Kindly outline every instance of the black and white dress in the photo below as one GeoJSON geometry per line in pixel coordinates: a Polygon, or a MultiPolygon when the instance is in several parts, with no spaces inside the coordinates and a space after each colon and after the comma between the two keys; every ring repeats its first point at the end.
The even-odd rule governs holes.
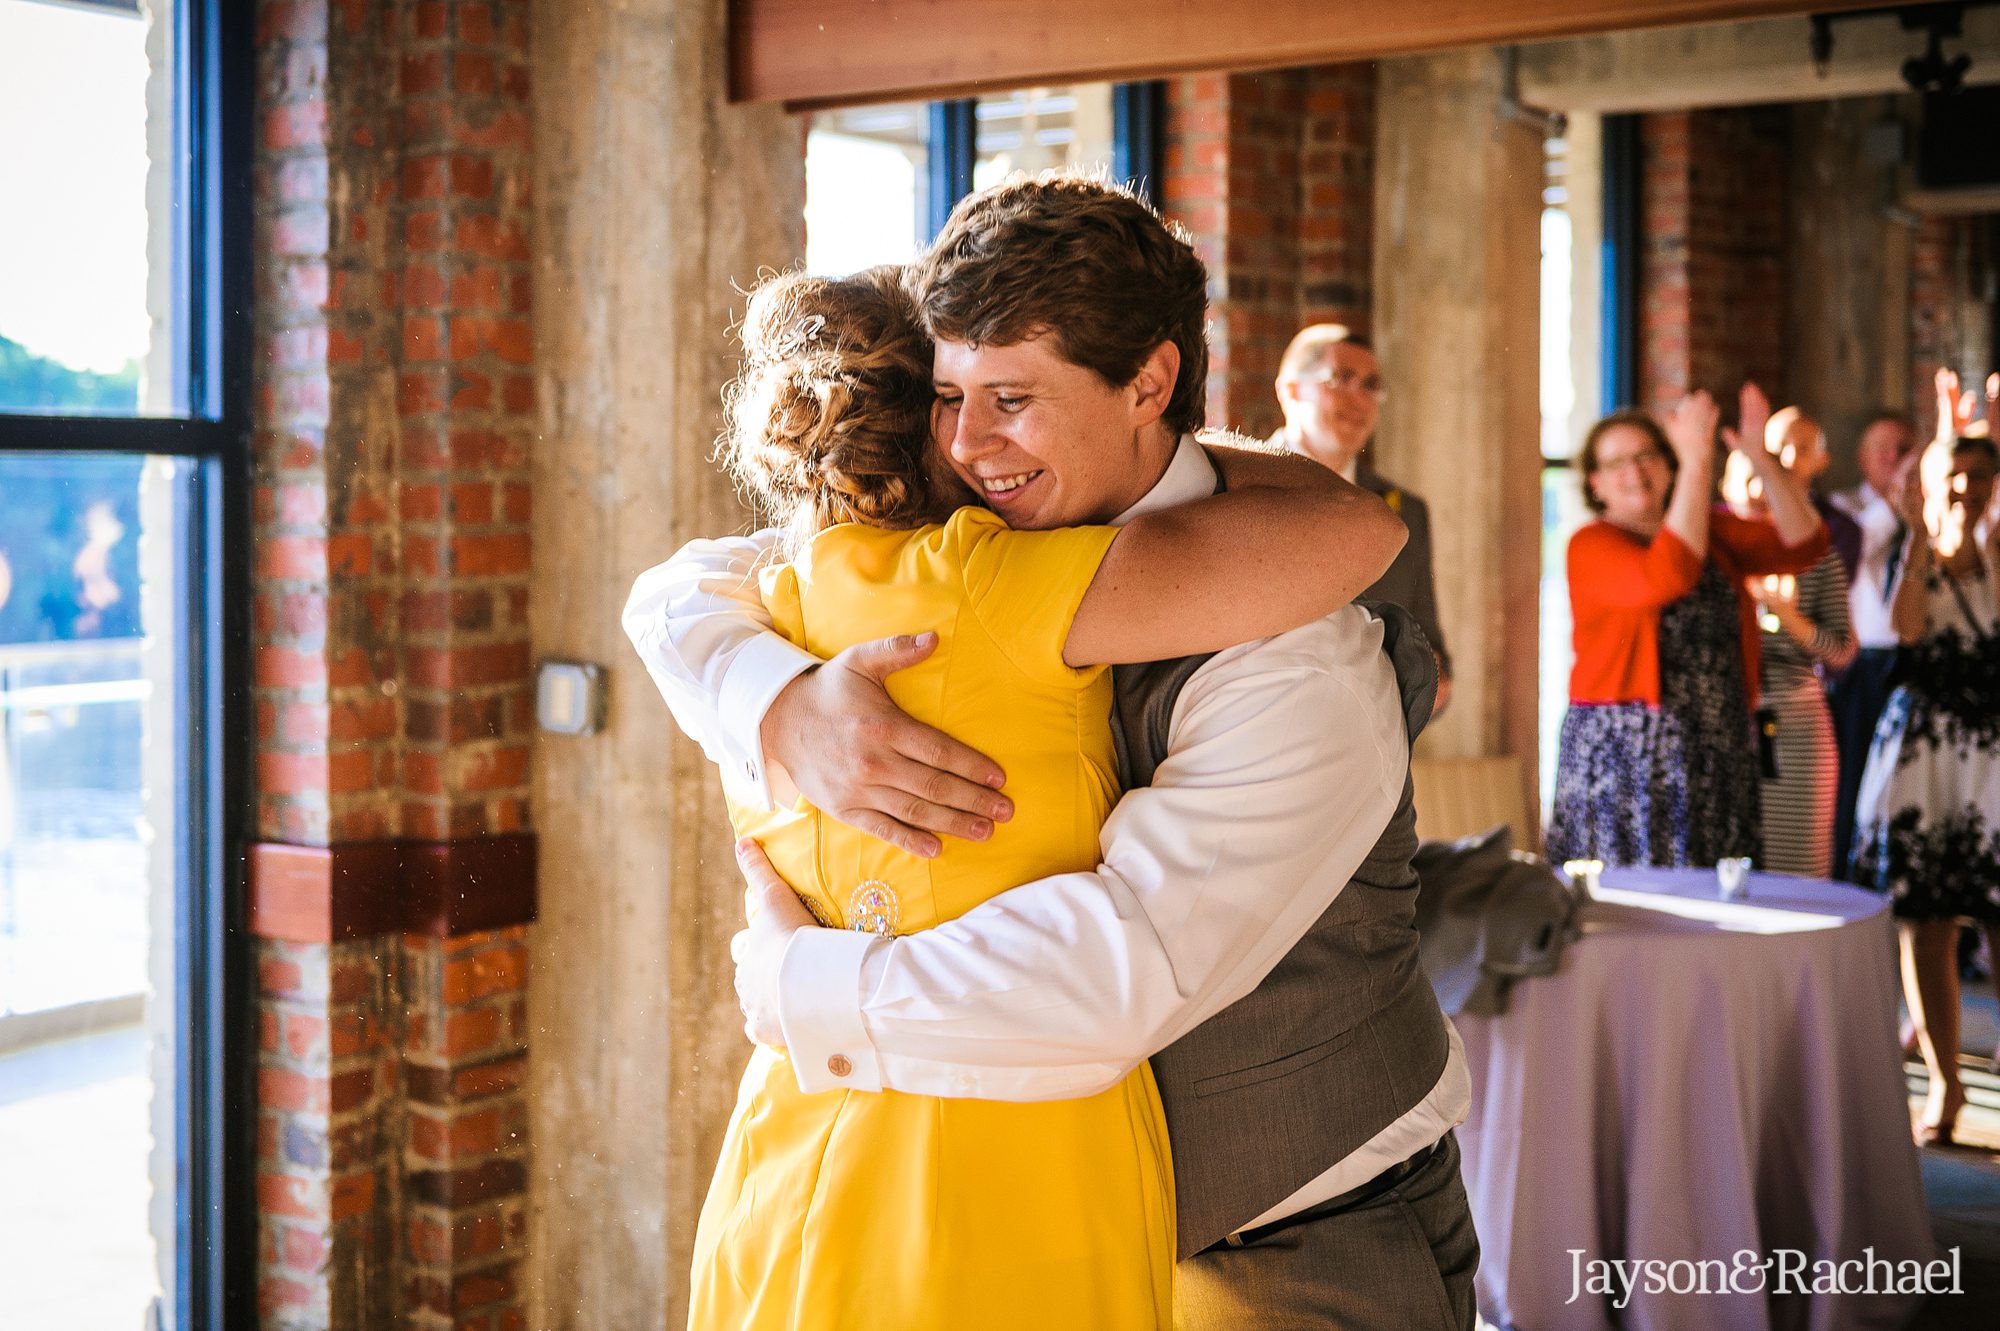
{"type": "Polygon", "coordinates": [[[1956,577],[1940,566],[1926,580],[1926,636],[1913,647],[1904,647],[1898,671],[1900,680],[1877,727],[1857,801],[1853,880],[1891,893],[1896,916],[1916,920],[1967,918],[1987,924],[2000,923],[2000,614],[1991,571],[1956,577]]]}

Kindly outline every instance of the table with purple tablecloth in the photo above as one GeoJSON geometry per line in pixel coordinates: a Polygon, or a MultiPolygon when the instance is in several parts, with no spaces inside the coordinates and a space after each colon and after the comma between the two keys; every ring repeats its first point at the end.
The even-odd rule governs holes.
{"type": "Polygon", "coordinates": [[[1803,1328],[1898,1326],[1923,1300],[1908,1290],[1913,1265],[1936,1259],[1911,1132],[1896,1027],[1898,986],[1891,919],[1884,898],[1842,884],[1753,873],[1744,901],[1721,902],[1713,870],[1608,870],[1557,973],[1516,983],[1501,1017],[1454,1017],[1469,1054],[1475,1103],[1459,1139],[1482,1250],[1477,1299],[1485,1320],[1524,1331],[1803,1328]],[[1888,1287],[1888,1294],[1831,1292],[1830,1280],[1856,1290],[1888,1287]],[[1808,1292],[1770,1295],[1776,1283],[1808,1292]]]}

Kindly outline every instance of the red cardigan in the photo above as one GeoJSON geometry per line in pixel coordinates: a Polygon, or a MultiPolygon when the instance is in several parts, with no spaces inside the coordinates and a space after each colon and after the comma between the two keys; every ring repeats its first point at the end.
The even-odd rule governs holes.
{"type": "MultiPolygon", "coordinates": [[[[1574,662],[1570,686],[1571,703],[1643,702],[1657,707],[1660,700],[1658,625],[1660,609],[1691,591],[1701,576],[1704,561],[1677,535],[1664,527],[1651,542],[1600,519],[1580,529],[1568,544],[1567,567],[1574,626],[1574,662]]],[[[1710,515],[1710,554],[1735,591],[1747,694],[1752,708],[1757,704],[1761,635],[1743,581],[1747,576],[1805,572],[1830,548],[1825,526],[1798,546],[1785,546],[1773,523],[1743,519],[1718,506],[1710,515]]]]}

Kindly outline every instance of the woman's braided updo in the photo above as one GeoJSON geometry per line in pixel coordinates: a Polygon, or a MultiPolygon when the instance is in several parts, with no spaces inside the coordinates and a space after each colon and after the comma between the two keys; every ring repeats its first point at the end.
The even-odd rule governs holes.
{"type": "Polygon", "coordinates": [[[897,267],[883,266],[838,279],[792,272],[767,279],[752,293],[739,335],[743,348],[743,368],[724,394],[728,425],[717,449],[724,464],[801,541],[834,524],[851,522],[902,529],[941,519],[929,459],[932,349],[897,267]]]}

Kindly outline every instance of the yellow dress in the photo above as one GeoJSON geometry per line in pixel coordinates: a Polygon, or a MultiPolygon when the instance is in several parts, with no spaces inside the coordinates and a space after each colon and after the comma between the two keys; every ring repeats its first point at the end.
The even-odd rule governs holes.
{"type": "MultiPolygon", "coordinates": [[[[1112,1090],[1082,1100],[1012,1103],[840,1090],[802,1094],[785,1053],[759,1048],[746,1072],[702,1214],[694,1247],[690,1326],[698,1329],[1107,1331],[1169,1327],[1175,1215],[1166,1127],[1150,1069],[1144,1064],[1112,1090]]],[[[944,854],[927,862],[860,834],[804,805],[772,813],[732,806],[737,832],[754,836],[824,924],[900,934],[939,925],[1017,883],[1098,864],[1098,832],[1116,796],[1109,671],[1066,667],[1060,656],[1071,619],[1114,534],[1106,527],[1015,533],[988,511],[966,508],[944,525],[897,533],[848,524],[820,534],[798,561],[767,572],[762,591],[780,632],[821,657],[889,633],[937,630],[941,643],[923,664],[890,677],[889,692],[902,709],[989,754],[1006,769],[1017,813],[985,844],[946,839],[944,854]]]]}

